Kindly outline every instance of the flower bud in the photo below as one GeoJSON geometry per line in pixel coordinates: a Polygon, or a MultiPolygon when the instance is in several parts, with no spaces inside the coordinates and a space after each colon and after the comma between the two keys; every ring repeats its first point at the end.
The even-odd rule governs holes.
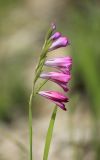
{"type": "Polygon", "coordinates": [[[53,42],[48,51],[50,51],[54,50],[58,48],[65,47],[70,44],[68,38],[66,37],[60,37],[55,41],[53,42]]]}

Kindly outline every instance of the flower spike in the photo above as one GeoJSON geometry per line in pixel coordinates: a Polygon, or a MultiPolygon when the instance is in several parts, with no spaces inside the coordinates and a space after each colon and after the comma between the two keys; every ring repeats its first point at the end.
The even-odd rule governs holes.
{"type": "MultiPolygon", "coordinates": [[[[46,61],[47,53],[54,50],[55,50],[59,48],[68,46],[70,43],[68,38],[64,36],[59,32],[55,31],[56,29],[56,25],[53,23],[52,23],[47,34],[43,48],[43,53],[41,55],[38,67],[37,66],[36,74],[36,82],[39,77],[47,80],[46,81],[47,82],[49,80],[57,84],[66,92],[69,90],[67,86],[68,82],[70,81],[71,77],[70,71],[72,66],[72,58],[69,56],[55,58],[47,60],[46,61]],[[42,74],[42,70],[44,65],[46,66],[53,67],[57,69],[58,69],[58,71],[48,72],[43,72],[42,74]]],[[[64,105],[63,102],[68,102],[68,98],[61,93],[54,91],[40,91],[38,90],[37,92],[38,94],[43,96],[53,101],[57,105],[64,110],[66,110],[64,105]],[[62,97],[66,98],[65,99],[65,100],[61,98],[62,97]]],[[[43,83],[44,84],[45,84],[45,80],[43,83]]]]}
{"type": "Polygon", "coordinates": [[[68,90],[67,85],[71,78],[70,69],[71,71],[72,64],[72,60],[70,56],[61,57],[55,58],[48,60],[46,60],[48,53],[49,52],[55,50],[59,48],[68,46],[70,43],[68,38],[64,36],[59,32],[55,31],[56,30],[56,26],[55,23],[51,23],[51,24],[46,34],[43,46],[41,52],[39,60],[35,70],[34,78],[32,87],[32,91],[30,95],[29,104],[29,140],[30,144],[29,155],[29,159],[31,160],[33,159],[32,152],[32,139],[33,141],[32,135],[33,137],[32,130],[32,115],[33,97],[37,94],[38,94],[50,100],[56,104],[52,114],[49,126],[47,133],[45,146],[44,150],[43,159],[47,160],[50,147],[51,140],[53,131],[54,124],[56,116],[57,111],[57,107],[60,107],[61,109],[66,111],[65,103],[66,103],[70,100],[64,94],[57,91],[51,91],[53,90],[45,91],[40,91],[40,90],[48,80],[52,81],[56,83],[61,87],[62,87],[65,92],[69,91],[68,90]],[[54,67],[59,70],[57,71],[59,72],[52,71],[54,72],[42,73],[45,64],[46,67],[47,66],[54,67]],[[47,79],[40,84],[40,85],[38,89],[36,89],[37,82],[39,78],[47,79]]]}

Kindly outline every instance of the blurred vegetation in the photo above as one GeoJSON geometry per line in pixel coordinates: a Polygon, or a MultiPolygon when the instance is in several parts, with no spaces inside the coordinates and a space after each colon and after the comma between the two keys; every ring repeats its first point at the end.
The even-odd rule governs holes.
{"type": "MultiPolygon", "coordinates": [[[[15,116],[14,111],[15,113],[16,109],[18,110],[22,110],[23,106],[25,108],[27,104],[28,105],[27,101],[28,97],[28,93],[27,93],[24,81],[22,74],[23,71],[25,66],[25,55],[23,61],[23,57],[19,56],[15,56],[11,58],[3,59],[1,59],[0,64],[0,76],[1,74],[0,82],[0,118],[4,119],[8,121],[14,114],[15,116]]],[[[24,108],[23,111],[24,113],[24,108]]]]}
{"type": "MultiPolygon", "coordinates": [[[[75,1],[72,0],[68,2],[66,1],[64,6],[62,8],[63,14],[60,13],[58,21],[59,21],[60,30],[71,38],[71,53],[73,57],[73,81],[72,85],[73,91],[78,92],[87,98],[88,98],[91,107],[90,110],[93,113],[94,117],[98,119],[100,115],[100,77],[99,70],[100,66],[99,62],[100,56],[100,47],[99,43],[100,35],[100,6],[99,1],[95,2],[96,1],[84,1],[80,2],[79,0],[75,1]]],[[[27,92],[29,90],[25,90],[26,86],[23,82],[22,72],[25,71],[25,65],[27,62],[30,66],[30,60],[33,56],[32,51],[27,50],[27,51],[23,50],[24,54],[22,52],[20,55],[15,54],[7,59],[5,55],[0,57],[0,75],[2,75],[0,79],[0,117],[1,119],[9,115],[10,117],[11,108],[24,108],[22,106],[26,106],[27,92]],[[32,55],[30,57],[29,51],[32,55]]],[[[8,12],[13,8],[23,4],[24,1],[14,0],[15,1],[10,0],[6,1],[0,0],[0,16],[1,22],[0,33],[2,40],[4,35],[5,37],[8,31],[12,32],[12,28],[7,30],[6,21],[8,26],[10,26],[8,21],[6,17],[8,12]]]]}
{"type": "MultiPolygon", "coordinates": [[[[99,72],[100,66],[100,47],[99,43],[100,39],[100,5],[99,1],[77,1],[71,1],[70,5],[71,5],[65,12],[64,22],[66,22],[66,29],[64,26],[64,30],[65,34],[69,36],[71,40],[72,48],[71,46],[71,51],[73,59],[73,89],[74,93],[73,95],[78,92],[78,93],[84,97],[85,97],[84,100],[88,99],[89,105],[89,109],[93,116],[93,121],[94,125],[93,130],[93,142],[92,146],[95,150],[96,154],[95,160],[99,160],[100,158],[100,143],[99,130],[100,110],[100,70],[99,72]]],[[[78,149],[76,153],[77,153],[78,157],[75,158],[78,159],[82,159],[82,153],[80,156],[80,152],[78,149]]],[[[87,105],[83,106],[85,111],[86,109],[87,111],[87,105]]],[[[61,26],[61,29],[63,29],[63,26],[61,26]]],[[[75,107],[74,110],[76,109],[75,107]]]]}
{"type": "Polygon", "coordinates": [[[80,91],[80,94],[82,94],[87,97],[88,97],[90,104],[91,107],[90,110],[95,117],[95,118],[99,119],[100,115],[100,70],[99,72],[100,65],[99,60],[100,62],[100,47],[99,43],[100,37],[100,5],[94,1],[91,4],[91,1],[87,1],[83,2],[77,1],[77,3],[73,1],[71,2],[74,2],[69,5],[71,5],[65,12],[64,22],[66,22],[66,29],[62,25],[62,29],[63,31],[63,27],[65,31],[65,35],[69,36],[71,40],[71,51],[73,58],[73,86],[76,91],[80,91]]]}
{"type": "MultiPolygon", "coordinates": [[[[83,107],[82,110],[86,110],[86,112],[88,108],[91,114],[92,114],[94,126],[93,131],[93,138],[92,142],[88,143],[83,147],[79,147],[75,146],[76,152],[76,159],[82,159],[83,155],[87,154],[87,150],[95,150],[96,154],[95,160],[100,160],[100,146],[99,125],[98,120],[100,120],[100,70],[100,33],[100,0],[86,0],[82,1],[78,0],[71,0],[67,1],[65,0],[63,4],[60,9],[55,7],[54,14],[58,23],[58,27],[60,31],[64,34],[68,36],[71,41],[70,53],[72,54],[73,59],[72,82],[71,96],[70,110],[77,110],[78,101],[84,100],[84,105],[78,107],[83,107]]],[[[30,70],[33,71],[34,69],[34,58],[38,57],[39,53],[32,52],[34,47],[40,47],[42,39],[47,28],[45,26],[43,31],[43,24],[37,23],[35,27],[40,28],[39,32],[43,32],[43,33],[39,34],[37,39],[32,33],[32,35],[36,40],[36,42],[38,38],[37,46],[33,45],[33,41],[29,45],[22,44],[22,48],[16,51],[17,45],[15,47],[14,54],[12,48],[10,56],[9,51],[9,43],[6,47],[6,40],[8,43],[10,38],[13,46],[13,38],[9,37],[13,35],[13,34],[21,29],[25,29],[29,21],[30,21],[31,26],[24,32],[28,32],[32,28],[31,24],[36,22],[37,15],[33,20],[29,12],[31,18],[28,20],[27,12],[24,16],[23,9],[20,13],[20,7],[24,8],[25,3],[29,1],[21,0],[0,0],[0,54],[0,120],[10,122],[16,117],[17,113],[20,115],[20,113],[25,115],[28,108],[28,101],[30,90],[29,86],[27,84],[30,80],[28,76],[26,80],[26,75],[31,76],[25,72],[30,70]],[[17,12],[12,12],[18,7],[17,12]]],[[[38,114],[35,114],[40,103],[40,99],[38,102],[38,96],[33,103],[38,107],[33,107],[33,111],[36,118],[38,114]]],[[[38,111],[41,115],[41,106],[38,111]]],[[[15,39],[14,46],[17,40],[18,42],[18,37],[16,41],[15,39]]],[[[45,22],[45,25],[47,25],[49,22],[45,22]]],[[[41,17],[40,19],[40,20],[44,17],[41,17]]],[[[19,36],[20,37],[24,34],[19,36]]],[[[41,11],[36,12],[42,12],[41,11]]]]}

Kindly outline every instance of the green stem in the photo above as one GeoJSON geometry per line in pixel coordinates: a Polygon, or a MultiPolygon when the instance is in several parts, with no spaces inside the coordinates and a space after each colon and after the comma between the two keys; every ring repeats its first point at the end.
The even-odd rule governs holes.
{"type": "Polygon", "coordinates": [[[40,65],[41,66],[37,67],[35,74],[36,75],[34,81],[34,86],[39,77],[42,71],[45,61],[46,57],[42,59],[40,63],[40,65]]]}
{"type": "Polygon", "coordinates": [[[37,93],[43,86],[48,80],[45,80],[40,86],[36,92],[35,94],[34,91],[34,83],[33,86],[32,91],[30,96],[29,105],[29,139],[30,149],[29,160],[32,160],[33,157],[32,152],[32,142],[33,138],[32,134],[33,130],[32,125],[32,102],[33,98],[37,93]]]}
{"type": "Polygon", "coordinates": [[[39,92],[42,87],[46,84],[49,79],[46,80],[42,82],[44,83],[41,83],[39,87],[36,92],[36,94],[39,92]]]}
{"type": "Polygon", "coordinates": [[[49,125],[46,137],[45,148],[44,149],[43,160],[48,160],[48,156],[50,148],[50,146],[52,138],[53,130],[56,116],[57,110],[57,106],[55,106],[53,111],[49,125]]]}
{"type": "Polygon", "coordinates": [[[33,138],[32,133],[33,132],[32,125],[32,102],[34,94],[34,87],[33,85],[32,91],[30,96],[29,105],[29,141],[30,147],[29,152],[30,150],[29,159],[30,160],[32,160],[33,156],[32,158],[32,142],[33,138]]]}

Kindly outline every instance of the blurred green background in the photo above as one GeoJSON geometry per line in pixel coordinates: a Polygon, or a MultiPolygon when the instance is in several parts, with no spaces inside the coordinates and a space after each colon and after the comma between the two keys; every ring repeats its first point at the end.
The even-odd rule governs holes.
{"type": "MultiPolygon", "coordinates": [[[[64,113],[59,110],[57,122],[57,126],[55,129],[56,139],[52,145],[51,159],[56,160],[61,159],[66,160],[67,158],[70,160],[100,160],[100,70],[100,44],[99,46],[100,38],[100,0],[86,0],[82,1],[78,0],[62,0],[64,1],[56,0],[0,0],[0,132],[1,130],[0,140],[1,144],[0,149],[0,160],[13,159],[13,155],[16,153],[15,160],[27,159],[27,155],[22,155],[20,151],[25,152],[21,146],[16,142],[15,137],[17,136],[18,142],[20,138],[24,143],[26,138],[27,139],[25,144],[28,144],[28,100],[34,75],[34,71],[36,63],[39,57],[45,34],[49,26],[52,21],[56,22],[57,26],[57,30],[68,36],[71,42],[71,46],[65,49],[60,49],[51,55],[51,57],[59,55],[60,53],[65,55],[70,54],[73,58],[72,81],[70,85],[70,101],[68,105],[68,112],[64,113]],[[12,152],[9,152],[9,146],[13,148],[12,152]],[[64,128],[62,128],[62,123],[64,123],[64,128]],[[56,128],[61,128],[60,131],[56,128]],[[62,119],[64,115],[65,119],[62,119]]],[[[35,141],[36,147],[33,152],[36,159],[42,159],[41,155],[43,148],[44,139],[46,130],[52,109],[52,104],[38,96],[34,99],[33,110],[33,123],[36,130],[35,133],[37,137],[35,141]],[[37,154],[37,147],[41,148],[37,154]],[[44,129],[44,132],[40,131],[44,129]],[[38,127],[41,128],[39,131],[38,127]]],[[[50,82],[47,87],[53,87],[50,82]]]]}

